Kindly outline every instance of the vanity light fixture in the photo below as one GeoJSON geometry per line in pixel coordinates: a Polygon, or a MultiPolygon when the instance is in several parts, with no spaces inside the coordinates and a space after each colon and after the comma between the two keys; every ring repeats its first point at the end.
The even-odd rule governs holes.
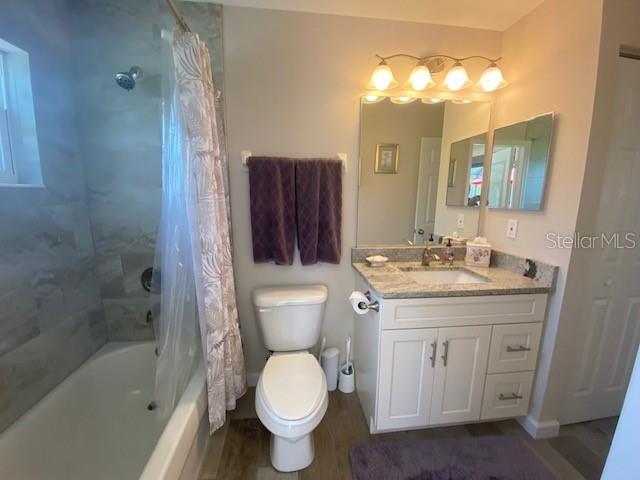
{"type": "Polygon", "coordinates": [[[390,97],[390,101],[395,104],[408,104],[413,102],[418,99],[416,97],[406,96],[397,96],[395,97],[390,97]]]}
{"type": "Polygon", "coordinates": [[[411,92],[421,92],[436,85],[433,77],[446,72],[444,79],[438,88],[442,90],[456,92],[475,84],[470,78],[465,67],[465,62],[476,60],[486,61],[490,64],[483,72],[474,89],[481,92],[490,93],[508,85],[504,78],[500,69],[497,64],[501,58],[493,59],[477,55],[461,58],[440,54],[419,57],[409,54],[399,53],[384,57],[375,55],[380,60],[371,77],[368,88],[379,92],[391,89],[398,85],[391,69],[387,62],[392,59],[399,57],[409,58],[418,62],[412,70],[406,83],[407,89],[403,91],[403,95],[411,96],[411,92]],[[446,66],[448,62],[450,66],[447,72],[446,66]]]}
{"type": "Polygon", "coordinates": [[[478,82],[477,86],[481,91],[488,92],[492,92],[505,87],[509,83],[505,81],[501,71],[495,62],[492,62],[486,70],[482,74],[478,82]]]}
{"type": "Polygon", "coordinates": [[[383,96],[376,95],[370,94],[363,96],[363,103],[370,104],[374,104],[382,101],[386,98],[383,96]]]}
{"type": "Polygon", "coordinates": [[[436,104],[440,103],[444,101],[444,99],[440,98],[422,98],[421,101],[422,103],[427,104],[436,104]]]}
{"type": "Polygon", "coordinates": [[[374,71],[371,77],[370,88],[374,88],[375,90],[382,91],[395,87],[398,83],[395,79],[392,72],[385,59],[382,59],[381,61],[374,71]]]}
{"type": "Polygon", "coordinates": [[[470,79],[466,70],[460,61],[456,61],[450,70],[448,71],[442,86],[451,91],[458,91],[462,89],[466,88],[472,84],[470,79]]]}
{"type": "Polygon", "coordinates": [[[420,61],[414,68],[411,73],[409,77],[409,81],[414,91],[422,91],[435,85],[435,83],[432,78],[431,73],[429,69],[424,62],[420,61]]]}

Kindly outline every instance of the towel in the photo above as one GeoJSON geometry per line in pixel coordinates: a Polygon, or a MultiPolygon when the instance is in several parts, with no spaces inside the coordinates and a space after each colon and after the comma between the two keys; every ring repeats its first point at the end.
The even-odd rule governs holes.
{"type": "Polygon", "coordinates": [[[342,161],[334,159],[301,159],[296,162],[296,204],[298,247],[300,251],[301,264],[308,265],[322,262],[340,264],[341,252],[342,191],[342,161]]]}
{"type": "Polygon", "coordinates": [[[272,261],[279,265],[292,265],[294,256],[295,228],[295,160],[286,158],[268,157],[248,157],[247,162],[249,169],[251,225],[254,262],[259,263],[272,261]]]}

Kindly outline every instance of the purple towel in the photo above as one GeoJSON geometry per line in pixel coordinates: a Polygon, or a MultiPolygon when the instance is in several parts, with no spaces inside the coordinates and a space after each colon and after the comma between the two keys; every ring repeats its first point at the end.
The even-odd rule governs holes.
{"type": "Polygon", "coordinates": [[[333,159],[301,159],[296,162],[296,202],[298,246],[300,251],[301,264],[308,265],[322,262],[340,264],[341,252],[342,189],[342,161],[333,159]]]}
{"type": "Polygon", "coordinates": [[[295,160],[287,158],[265,157],[248,157],[247,162],[249,170],[251,223],[254,263],[274,261],[278,265],[292,265],[294,256],[295,226],[295,160]]]}

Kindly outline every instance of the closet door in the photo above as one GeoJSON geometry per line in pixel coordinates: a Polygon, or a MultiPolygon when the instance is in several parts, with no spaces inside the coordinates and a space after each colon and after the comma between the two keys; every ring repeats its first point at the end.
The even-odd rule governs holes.
{"type": "Polygon", "coordinates": [[[381,345],[377,429],[394,429],[426,426],[428,422],[434,374],[435,353],[438,329],[420,329],[385,331],[382,334],[381,345]]]}
{"type": "Polygon", "coordinates": [[[470,327],[462,327],[442,328],[438,329],[438,353],[435,371],[432,402],[429,423],[433,425],[471,421],[480,419],[482,398],[486,374],[488,354],[491,335],[491,326],[474,326],[470,327]]]}

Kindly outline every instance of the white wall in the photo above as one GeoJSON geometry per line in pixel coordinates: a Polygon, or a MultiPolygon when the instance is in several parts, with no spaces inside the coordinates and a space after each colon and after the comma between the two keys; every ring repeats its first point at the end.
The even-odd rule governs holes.
{"type": "MultiPolygon", "coordinates": [[[[441,53],[462,56],[470,54],[496,56],[500,54],[500,33],[473,29],[357,18],[228,7],[224,7],[223,12],[227,127],[234,242],[234,263],[237,279],[239,312],[248,373],[258,373],[264,362],[265,354],[255,321],[250,294],[256,286],[281,284],[321,282],[329,285],[330,293],[324,328],[329,345],[342,345],[346,336],[352,329],[352,316],[347,297],[354,284],[354,277],[350,263],[350,247],[355,244],[356,220],[359,100],[376,62],[373,55],[406,52],[418,55],[441,53]],[[349,169],[344,179],[343,232],[343,258],[341,264],[302,267],[297,259],[293,266],[255,265],[252,259],[249,206],[248,175],[240,168],[240,150],[248,149],[257,154],[278,154],[295,156],[349,154],[349,169]]],[[[409,62],[393,68],[399,78],[405,79],[413,65],[409,62]]]]}
{"type": "MultiPolygon", "coordinates": [[[[479,102],[468,104],[454,104],[448,101],[445,107],[443,135],[437,195],[436,211],[435,232],[440,235],[450,235],[456,230],[461,236],[473,239],[478,232],[479,215],[480,209],[476,207],[452,207],[446,205],[446,201],[451,144],[455,142],[487,132],[490,124],[491,108],[491,102],[479,102]],[[457,218],[459,214],[464,215],[464,229],[457,229],[457,218]]],[[[458,180],[457,184],[465,188],[468,171],[463,165],[458,165],[458,175],[462,175],[462,181],[458,180]]]]}
{"type": "Polygon", "coordinates": [[[550,426],[549,433],[553,433],[553,421],[557,418],[558,392],[564,373],[562,368],[564,345],[555,343],[571,253],[570,249],[548,249],[545,241],[547,232],[572,233],[575,228],[587,155],[595,90],[602,11],[602,0],[568,2],[564,0],[546,0],[543,4],[504,32],[501,65],[510,85],[498,94],[492,121],[494,129],[540,114],[552,111],[556,113],[545,207],[542,212],[520,212],[484,209],[481,229],[495,247],[507,252],[548,262],[560,266],[560,273],[555,294],[551,295],[531,407],[530,420],[542,427],[550,426]],[[505,234],[509,218],[519,219],[518,236],[516,240],[507,239],[505,234]]]}

